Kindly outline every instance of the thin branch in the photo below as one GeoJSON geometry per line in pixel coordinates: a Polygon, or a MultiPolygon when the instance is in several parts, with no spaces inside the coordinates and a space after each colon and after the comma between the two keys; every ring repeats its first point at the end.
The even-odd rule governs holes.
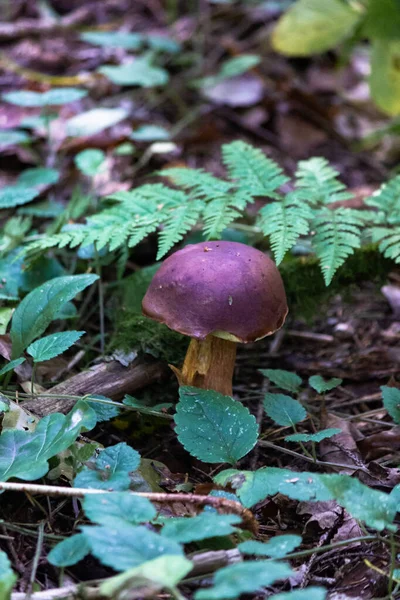
{"type": "MultiPolygon", "coordinates": [[[[130,492],[133,496],[143,497],[147,498],[151,501],[161,503],[173,503],[178,502],[195,504],[201,506],[211,506],[218,510],[222,510],[239,515],[242,519],[243,527],[254,532],[257,530],[257,523],[253,514],[250,510],[244,507],[238,502],[224,498],[194,494],[176,493],[164,493],[130,492]]],[[[113,493],[104,490],[80,488],[70,488],[66,487],[24,483],[6,482],[0,482],[0,490],[46,495],[54,497],[62,497],[81,498],[87,495],[92,494],[113,493]]]]}

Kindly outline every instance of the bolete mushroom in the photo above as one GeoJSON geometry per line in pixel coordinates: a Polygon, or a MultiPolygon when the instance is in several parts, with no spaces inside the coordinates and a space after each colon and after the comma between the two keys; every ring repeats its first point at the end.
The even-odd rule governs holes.
{"type": "Polygon", "coordinates": [[[288,311],[285,292],[281,277],[275,263],[262,252],[244,244],[226,241],[211,241],[186,246],[166,259],[155,275],[143,299],[142,308],[144,315],[165,324],[170,328],[192,338],[181,370],[172,367],[181,385],[191,385],[206,389],[212,389],[227,395],[232,395],[232,380],[236,356],[236,344],[254,342],[274,333],[282,326],[288,311]]]}

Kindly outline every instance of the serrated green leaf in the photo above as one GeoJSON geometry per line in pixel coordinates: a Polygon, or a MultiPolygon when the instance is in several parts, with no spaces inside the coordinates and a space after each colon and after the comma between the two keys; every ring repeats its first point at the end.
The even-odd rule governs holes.
{"type": "Polygon", "coordinates": [[[296,374],[285,370],[277,369],[259,369],[260,373],[264,376],[268,378],[274,385],[280,388],[293,393],[297,393],[302,383],[302,379],[296,374]]]}
{"type": "Polygon", "coordinates": [[[381,386],[383,401],[384,406],[395,423],[400,424],[400,390],[396,388],[392,387],[385,386],[381,386]]]}
{"type": "Polygon", "coordinates": [[[35,363],[47,361],[58,356],[67,350],[83,336],[87,332],[81,331],[68,331],[64,332],[61,332],[49,335],[34,342],[28,346],[27,353],[31,355],[35,363]]]}
{"type": "Polygon", "coordinates": [[[312,434],[300,433],[289,435],[285,437],[285,441],[298,442],[313,442],[317,443],[325,439],[341,433],[342,429],[333,428],[329,428],[312,434]]]}
{"type": "Polygon", "coordinates": [[[347,476],[331,474],[329,475],[320,475],[320,479],[336,501],[348,511],[355,519],[363,521],[366,525],[378,531],[381,531],[386,528],[395,532],[396,527],[392,524],[397,511],[397,503],[393,501],[389,494],[373,489],[361,483],[358,479],[347,476]]]}
{"type": "Polygon", "coordinates": [[[326,381],[322,376],[318,375],[314,375],[309,378],[309,385],[320,394],[324,393],[333,389],[337,387],[341,384],[343,380],[339,378],[332,378],[326,381]]]}
{"type": "Polygon", "coordinates": [[[288,592],[284,592],[270,597],[270,600],[326,600],[328,591],[324,588],[315,586],[310,586],[305,589],[301,590],[295,590],[288,592]]]}
{"type": "Polygon", "coordinates": [[[204,512],[194,517],[188,518],[176,518],[168,519],[164,524],[161,534],[163,536],[181,543],[188,543],[218,536],[230,535],[237,532],[237,528],[232,526],[241,522],[240,516],[230,514],[224,515],[208,512],[204,512]]]}
{"type": "Polygon", "coordinates": [[[95,411],[97,418],[97,423],[109,421],[119,415],[121,411],[118,406],[106,404],[101,402],[97,402],[96,400],[101,400],[110,401],[110,399],[105,396],[98,394],[93,394],[86,397],[85,400],[91,408],[95,411]]]}
{"type": "Polygon", "coordinates": [[[104,171],[106,155],[102,150],[94,148],[88,148],[76,154],[74,161],[78,169],[85,175],[89,177],[93,177],[98,174],[104,171]]]}
{"type": "Polygon", "coordinates": [[[90,430],[96,425],[95,413],[85,402],[79,401],[71,412],[67,415],[56,413],[47,416],[40,420],[34,432],[19,430],[7,430],[0,435],[0,480],[5,481],[11,478],[17,478],[32,481],[45,475],[48,470],[48,460],[59,453],[67,449],[76,439],[82,430],[90,430]]]}
{"type": "Polygon", "coordinates": [[[266,556],[277,559],[285,557],[286,555],[290,553],[301,544],[302,540],[301,536],[290,534],[285,535],[277,535],[265,543],[260,541],[250,540],[243,542],[238,545],[238,549],[243,553],[246,554],[262,556],[266,556]]]}
{"type": "Polygon", "coordinates": [[[239,498],[245,506],[250,507],[270,496],[281,493],[293,499],[301,501],[323,501],[332,499],[332,495],[321,481],[318,474],[293,472],[287,469],[283,469],[271,467],[265,467],[254,471],[242,471],[231,469],[223,471],[214,478],[217,483],[224,486],[228,484],[234,489],[239,498]]]}
{"type": "Polygon", "coordinates": [[[86,515],[92,522],[109,527],[120,526],[127,524],[136,525],[150,521],[156,517],[157,511],[147,498],[135,496],[128,492],[116,492],[112,494],[107,493],[103,494],[90,495],[86,495],[83,504],[83,508],[86,515]]]}
{"type": "Polygon", "coordinates": [[[214,463],[223,462],[234,463],[248,453],[256,444],[258,433],[258,427],[255,419],[243,405],[232,398],[213,391],[186,386],[180,388],[180,399],[175,417],[176,431],[179,440],[188,452],[203,461],[214,463]]]}
{"type": "Polygon", "coordinates": [[[149,124],[147,125],[142,125],[136,129],[131,133],[130,138],[136,141],[153,141],[168,140],[171,138],[170,134],[167,129],[158,125],[149,124]]]}
{"type": "Polygon", "coordinates": [[[137,469],[140,463],[140,456],[138,452],[123,442],[102,450],[97,458],[89,463],[90,466],[85,466],[82,470],[76,477],[74,481],[74,487],[102,489],[106,490],[123,491],[129,489],[130,483],[130,478],[129,474],[137,469]]]}
{"type": "Polygon", "coordinates": [[[272,561],[249,561],[241,563],[233,564],[218,570],[214,576],[213,587],[200,590],[195,593],[194,600],[222,600],[238,598],[241,594],[257,592],[261,588],[268,586],[278,580],[287,578],[292,575],[292,571],[290,567],[284,563],[280,563],[272,561]]]}
{"type": "Polygon", "coordinates": [[[1,376],[8,372],[13,370],[13,369],[21,364],[27,360],[23,357],[20,357],[20,358],[13,360],[8,363],[2,368],[0,370],[0,376],[1,376]]]}
{"type": "Polygon", "coordinates": [[[95,108],[70,118],[66,123],[67,133],[70,136],[78,137],[83,136],[92,136],[120,122],[128,116],[128,112],[121,108],[95,108]]]}
{"type": "Polygon", "coordinates": [[[397,0],[369,0],[367,6],[367,12],[363,32],[368,37],[388,40],[391,39],[400,39],[400,14],[399,5],[397,0]]]}
{"type": "Polygon", "coordinates": [[[175,555],[164,555],[144,563],[119,575],[107,579],[99,588],[102,595],[112,598],[117,598],[122,590],[128,589],[130,591],[136,588],[146,586],[146,589],[151,589],[154,593],[163,588],[169,589],[174,587],[193,569],[193,564],[186,557],[175,555]]]}
{"type": "Polygon", "coordinates": [[[289,396],[282,394],[266,393],[264,400],[264,408],[267,415],[277,424],[283,426],[291,426],[305,419],[307,415],[306,411],[300,403],[289,396]]]}
{"type": "Polygon", "coordinates": [[[0,597],[4,600],[9,600],[11,596],[11,592],[17,580],[17,577],[12,570],[10,561],[6,553],[0,550],[0,597]]]}
{"type": "Polygon", "coordinates": [[[53,565],[57,567],[66,567],[74,565],[84,558],[88,554],[90,553],[90,547],[83,533],[79,533],[67,538],[55,546],[50,552],[47,557],[47,560],[53,565]]]}
{"type": "Polygon", "coordinates": [[[92,554],[104,564],[111,567],[118,572],[126,570],[163,555],[183,555],[182,546],[173,540],[169,540],[143,526],[135,526],[125,523],[123,524],[114,524],[113,528],[106,526],[85,526],[81,528],[91,548],[92,554]]]}
{"type": "Polygon", "coordinates": [[[62,306],[72,299],[80,292],[97,280],[99,276],[92,274],[77,275],[57,277],[41,285],[28,294],[17,307],[13,316],[10,334],[12,342],[13,354],[13,358],[18,358],[23,351],[33,340],[41,335],[60,310],[62,306]]]}
{"type": "Polygon", "coordinates": [[[348,4],[339,0],[329,0],[329,2],[322,2],[318,0],[297,0],[279,20],[272,34],[272,43],[274,50],[289,56],[307,56],[329,50],[351,35],[361,17],[361,13],[355,10],[348,4]]]}

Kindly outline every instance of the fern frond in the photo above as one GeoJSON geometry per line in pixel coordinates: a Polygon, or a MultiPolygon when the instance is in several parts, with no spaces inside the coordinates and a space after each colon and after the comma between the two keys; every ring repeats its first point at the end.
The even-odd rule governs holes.
{"type": "Polygon", "coordinates": [[[400,263],[400,232],[399,228],[379,227],[374,227],[371,232],[372,241],[379,244],[379,248],[382,254],[387,258],[393,259],[396,263],[400,263]]]}
{"type": "Polygon", "coordinates": [[[276,190],[288,181],[288,177],[284,176],[282,169],[272,160],[266,157],[261,150],[241,141],[237,141],[223,145],[222,150],[223,161],[231,178],[236,181],[237,186],[244,191],[253,196],[262,196],[277,197],[276,190]]]}
{"type": "Polygon", "coordinates": [[[400,174],[384,184],[371,196],[365,199],[365,204],[377,208],[381,214],[381,221],[387,220],[393,223],[398,223],[400,220],[400,174]]]}
{"type": "Polygon", "coordinates": [[[353,254],[355,248],[360,247],[360,242],[362,222],[360,217],[354,210],[345,208],[339,208],[335,210],[331,210],[326,207],[317,211],[312,223],[312,228],[315,232],[312,243],[315,252],[320,261],[325,284],[329,285],[336,271],[344,262],[349,255],[353,254]]]}
{"type": "Polygon", "coordinates": [[[182,168],[169,168],[160,172],[161,175],[169,178],[174,184],[183,188],[191,190],[196,198],[202,198],[208,200],[212,200],[219,196],[227,194],[233,187],[233,184],[218,178],[200,169],[182,168]]]}
{"type": "Polygon", "coordinates": [[[156,260],[160,260],[175,244],[181,240],[188,231],[193,228],[198,220],[200,212],[203,206],[203,203],[199,201],[195,201],[181,206],[172,211],[169,216],[165,221],[162,229],[159,234],[159,238],[158,251],[156,260]]]}
{"type": "Polygon", "coordinates": [[[298,163],[298,167],[295,175],[297,188],[301,191],[301,195],[308,203],[319,205],[351,199],[353,195],[346,191],[345,185],[338,180],[338,172],[333,168],[329,164],[325,158],[315,157],[298,163]]]}
{"type": "Polygon", "coordinates": [[[309,222],[312,217],[312,211],[308,205],[297,197],[295,193],[291,193],[277,202],[273,202],[263,207],[259,212],[259,217],[257,224],[261,229],[264,235],[269,236],[271,248],[274,254],[275,262],[278,264],[282,261],[287,251],[293,247],[301,235],[307,235],[309,228],[309,222]]]}

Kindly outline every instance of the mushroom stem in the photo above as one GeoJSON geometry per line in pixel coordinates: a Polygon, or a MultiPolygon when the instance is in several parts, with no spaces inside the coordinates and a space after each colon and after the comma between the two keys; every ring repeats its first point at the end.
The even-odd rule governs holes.
{"type": "Polygon", "coordinates": [[[204,340],[199,340],[192,338],[181,370],[172,367],[179,380],[180,385],[190,385],[201,388],[214,390],[223,394],[232,396],[232,381],[236,356],[236,342],[229,341],[209,334],[204,340]]]}

